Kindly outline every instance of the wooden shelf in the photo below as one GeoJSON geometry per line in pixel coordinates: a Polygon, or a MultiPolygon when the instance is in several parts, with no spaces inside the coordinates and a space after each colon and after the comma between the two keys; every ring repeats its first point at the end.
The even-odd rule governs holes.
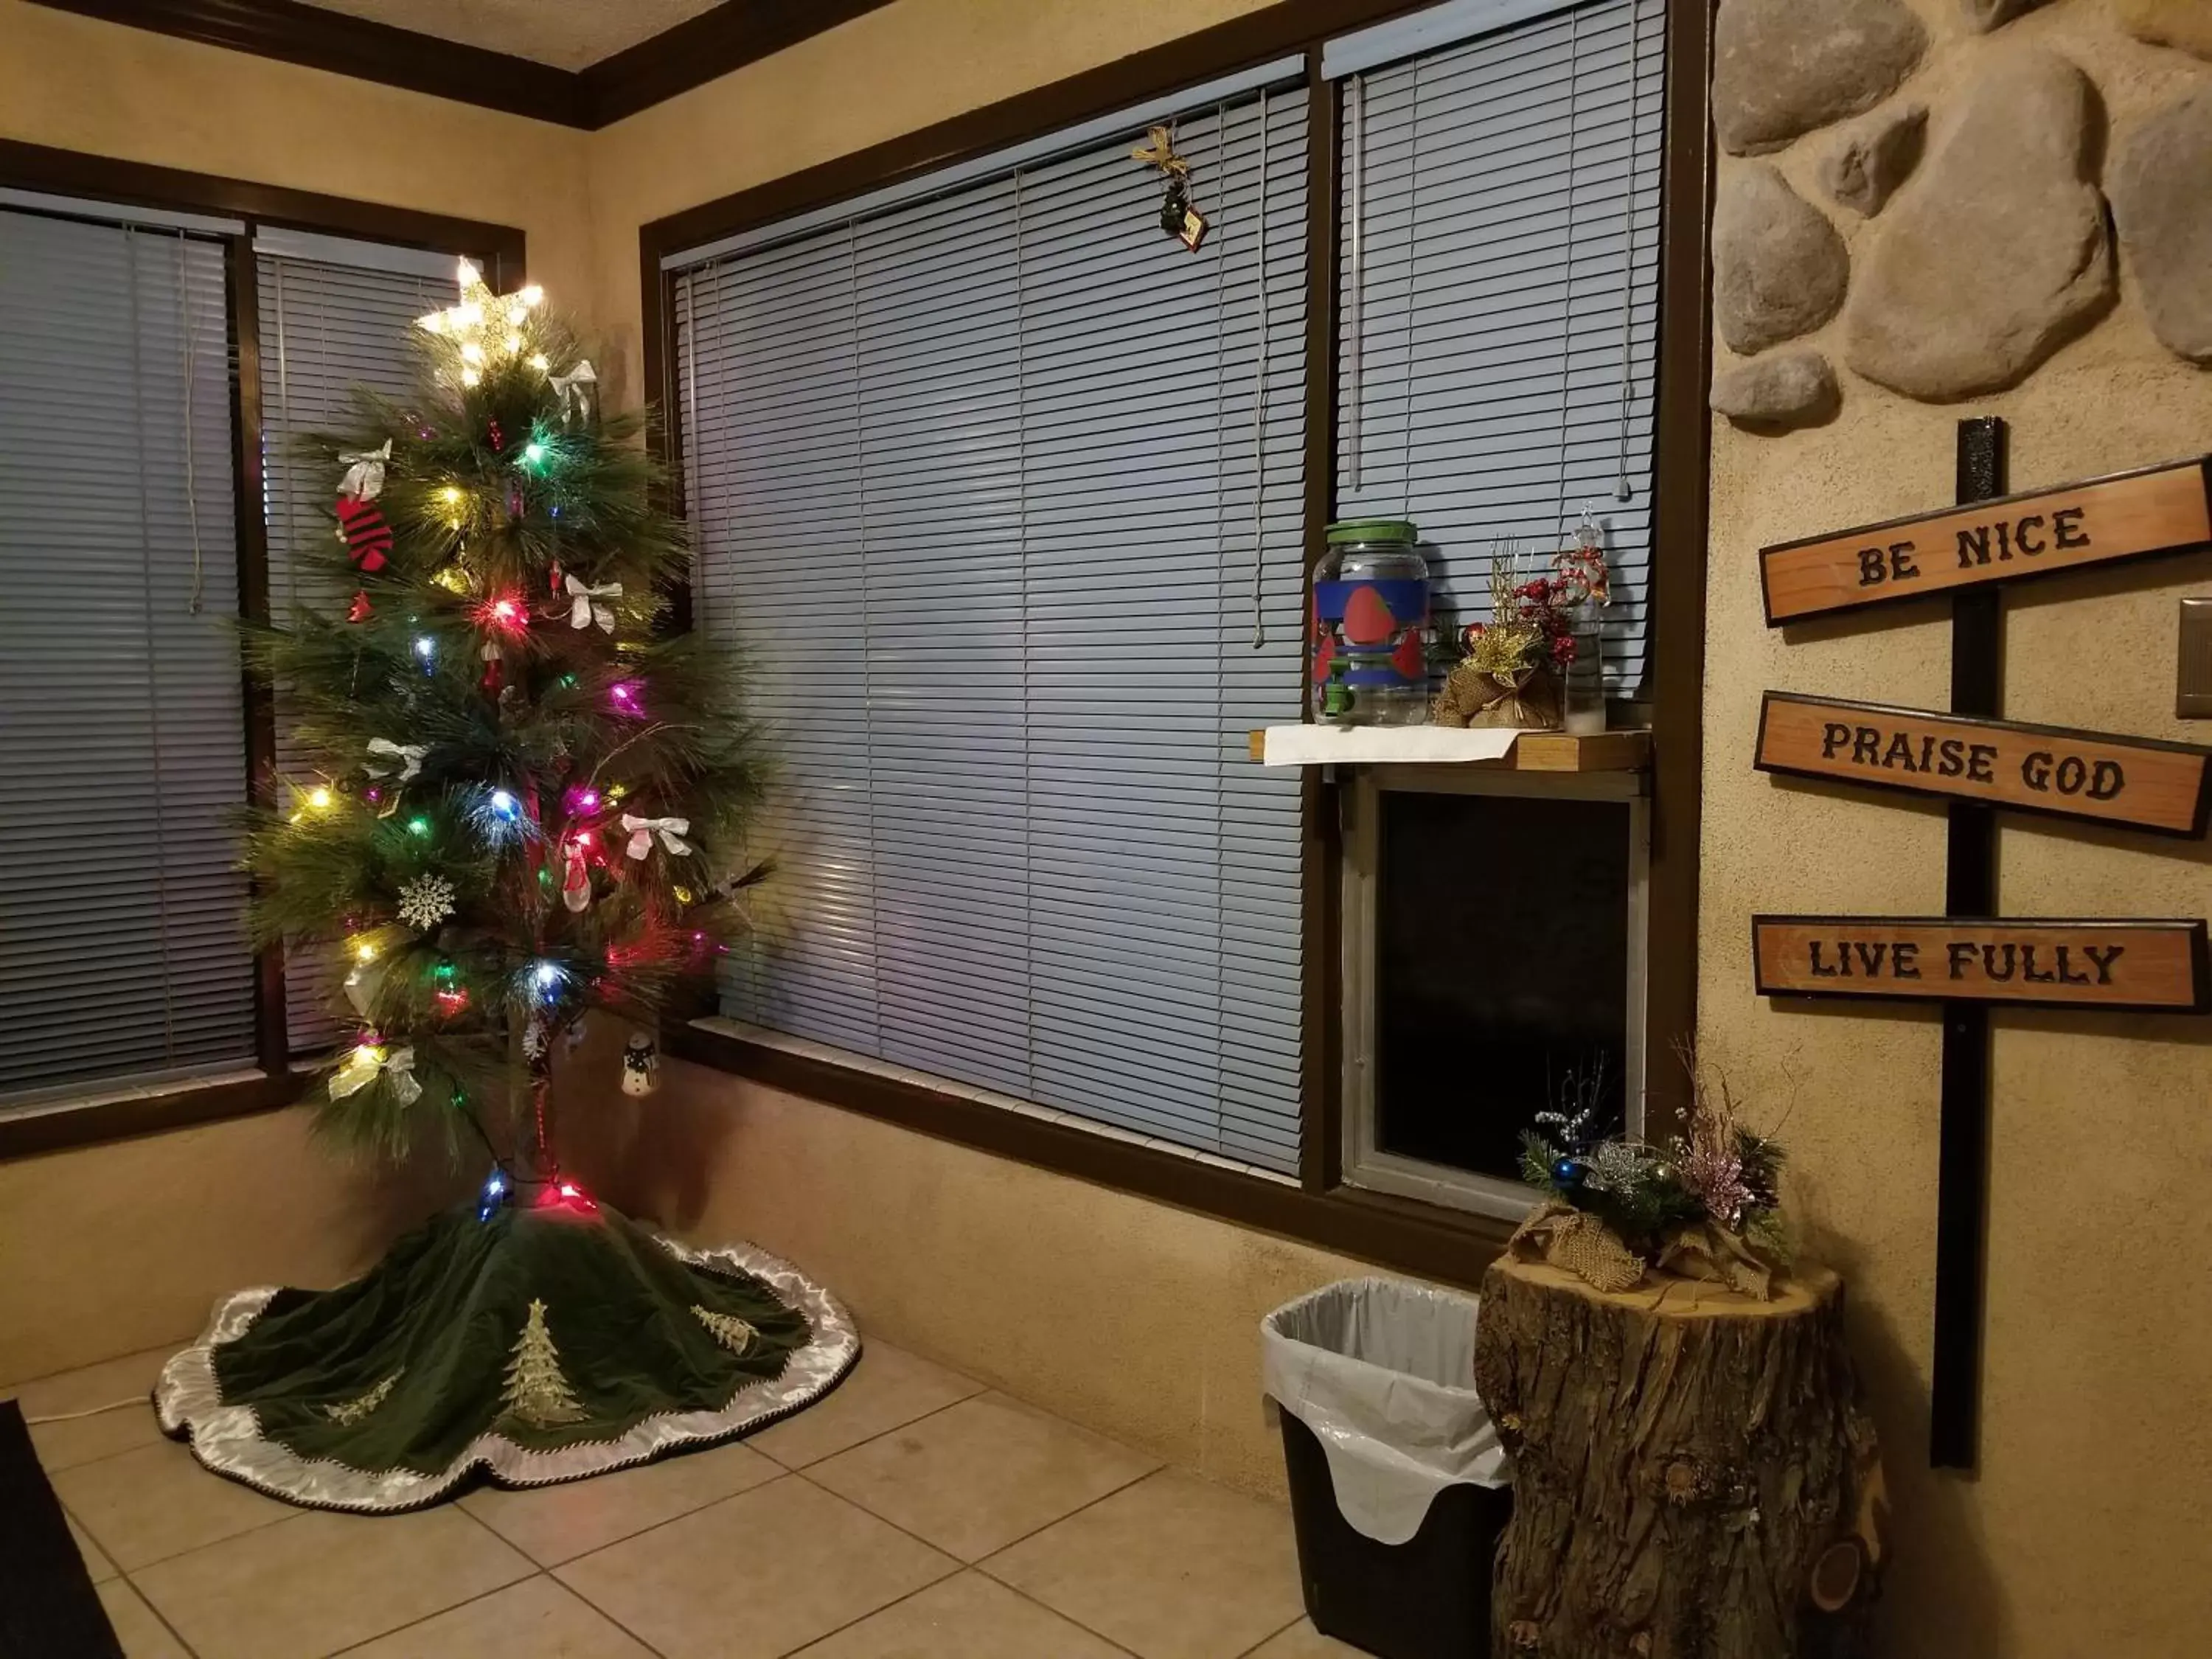
{"type": "Polygon", "coordinates": [[[1252,759],[1275,765],[1449,764],[1538,773],[1590,773],[1641,769],[1650,762],[1650,733],[1641,730],[1579,735],[1557,732],[1470,731],[1427,726],[1346,727],[1299,725],[1269,727],[1249,733],[1249,750],[1252,759]]]}

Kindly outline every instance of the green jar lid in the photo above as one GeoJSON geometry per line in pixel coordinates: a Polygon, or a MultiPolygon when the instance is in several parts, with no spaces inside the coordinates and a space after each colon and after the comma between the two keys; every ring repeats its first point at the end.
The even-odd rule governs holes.
{"type": "Polygon", "coordinates": [[[1328,526],[1325,531],[1325,541],[1330,545],[1377,543],[1413,544],[1418,541],[1418,530],[1413,522],[1401,520],[1373,519],[1342,521],[1328,526]]]}

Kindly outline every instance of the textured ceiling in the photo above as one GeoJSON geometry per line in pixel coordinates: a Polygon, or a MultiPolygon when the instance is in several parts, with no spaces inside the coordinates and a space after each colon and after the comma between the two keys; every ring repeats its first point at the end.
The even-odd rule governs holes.
{"type": "Polygon", "coordinates": [[[580,70],[714,7],[720,0],[309,0],[318,6],[455,41],[509,53],[570,70],[580,70]]]}

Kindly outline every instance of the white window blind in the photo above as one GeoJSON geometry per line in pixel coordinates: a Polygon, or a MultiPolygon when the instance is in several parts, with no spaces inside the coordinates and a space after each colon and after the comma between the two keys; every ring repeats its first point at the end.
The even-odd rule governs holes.
{"type": "MultiPolygon", "coordinates": [[[[398,398],[411,389],[415,362],[408,343],[415,318],[452,303],[453,258],[285,233],[263,233],[256,240],[264,437],[264,486],[271,617],[282,624],[297,608],[341,609],[349,596],[334,536],[335,477],[300,450],[303,437],[354,427],[353,390],[361,386],[398,398]]],[[[329,950],[302,949],[289,952],[286,978],[289,1040],[295,1054],[331,1048],[341,1036],[340,965],[329,950]]],[[[282,690],[276,705],[279,775],[296,781],[312,779],[306,760],[292,740],[282,690]]]]}
{"type": "Polygon", "coordinates": [[[0,1098],[252,1065],[254,1054],[252,973],[231,815],[246,797],[240,656],[226,619],[238,611],[230,358],[223,251],[219,243],[173,228],[136,228],[0,209],[0,1098]]]}
{"type": "Polygon", "coordinates": [[[1297,1163],[1301,1020],[1298,786],[1249,762],[1249,729],[1297,715],[1301,690],[1305,98],[1296,91],[1244,94],[1184,113],[1176,133],[1212,232],[1194,256],[1159,230],[1158,180],[1127,158],[1142,130],[1121,131],[850,221],[708,259],[676,281],[686,483],[697,546],[700,624],[749,653],[755,707],[775,732],[780,769],[760,847],[776,870],[757,899],[755,938],[731,957],[725,1008],[737,1017],[1150,1136],[1287,1172],[1297,1163]]]}
{"type": "MultiPolygon", "coordinates": [[[[1486,617],[1491,550],[1502,541],[1542,556],[1569,544],[1585,505],[1601,526],[1615,580],[1603,645],[1608,696],[1637,699],[1649,666],[1652,468],[1666,0],[1597,0],[1534,18],[1513,0],[1470,0],[1437,10],[1490,32],[1404,59],[1359,69],[1344,80],[1338,509],[1341,517],[1409,516],[1442,551],[1437,608],[1445,622],[1486,617]]],[[[1329,50],[1340,64],[1371,59],[1355,37],[1329,50]]],[[[1407,43],[1425,37],[1397,23],[1407,43]]]]}

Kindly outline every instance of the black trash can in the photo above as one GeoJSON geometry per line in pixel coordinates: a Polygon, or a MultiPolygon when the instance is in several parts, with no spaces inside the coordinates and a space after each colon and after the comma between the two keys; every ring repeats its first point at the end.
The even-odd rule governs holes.
{"type": "Polygon", "coordinates": [[[1487,1659],[1492,1564],[1513,1501],[1502,1449],[1472,1387],[1474,1299],[1395,1281],[1371,1279],[1335,1285],[1279,1310],[1263,1326],[1267,1388],[1279,1410],[1305,1609],[1318,1631],[1385,1659],[1487,1659]]]}

